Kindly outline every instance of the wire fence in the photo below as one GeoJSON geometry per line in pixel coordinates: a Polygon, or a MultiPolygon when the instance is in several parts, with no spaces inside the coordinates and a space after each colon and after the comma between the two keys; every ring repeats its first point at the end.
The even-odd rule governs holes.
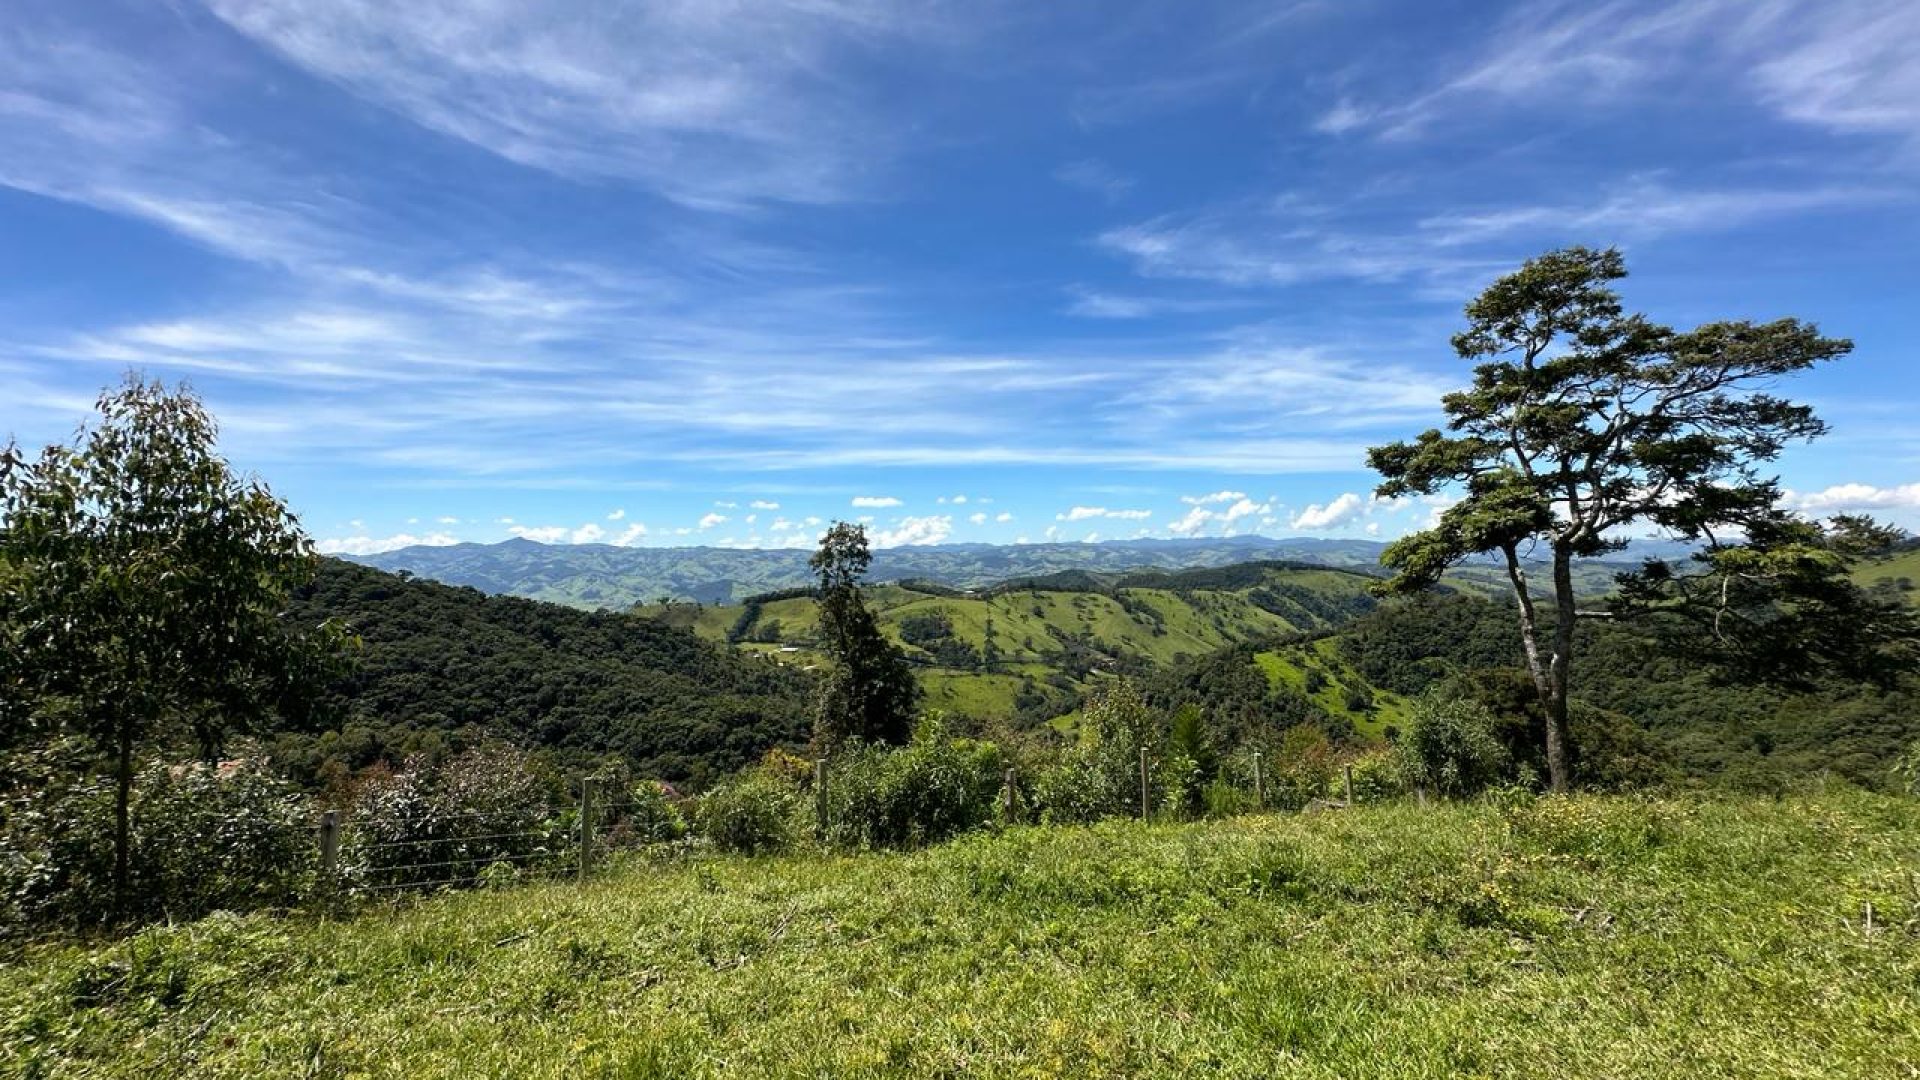
{"type": "Polygon", "coordinates": [[[341,812],[326,812],[318,823],[319,870],[322,887],[336,895],[375,895],[584,877],[606,858],[617,853],[661,847],[669,838],[662,837],[656,819],[660,803],[630,798],[603,798],[598,781],[584,781],[577,804],[571,807],[509,808],[424,815],[355,817],[341,812]]]}
{"type": "MultiPolygon", "coordinates": [[[[385,895],[543,880],[584,879],[611,857],[625,852],[678,850],[679,828],[662,826],[663,796],[608,798],[601,781],[586,779],[573,807],[503,807],[494,810],[357,818],[338,812],[325,813],[319,823],[319,866],[323,891],[336,895],[385,895]]],[[[1006,769],[993,813],[1003,825],[1022,820],[1031,794],[1013,768],[1006,769]]],[[[1144,818],[1155,816],[1161,792],[1155,762],[1143,750],[1138,763],[1137,813],[1144,818]]],[[[814,763],[813,800],[817,836],[829,834],[828,763],[822,758],[814,763]]],[[[1250,761],[1247,810],[1269,809],[1270,779],[1258,752],[1250,761]]],[[[1319,806],[1344,807],[1355,799],[1353,768],[1349,765],[1336,781],[1341,798],[1314,800],[1319,806]]],[[[1415,792],[1423,806],[1425,792],[1415,792]]]]}

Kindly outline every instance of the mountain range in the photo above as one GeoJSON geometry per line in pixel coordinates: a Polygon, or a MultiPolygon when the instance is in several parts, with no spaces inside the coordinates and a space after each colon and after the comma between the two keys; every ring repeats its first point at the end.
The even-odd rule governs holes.
{"type": "MultiPolygon", "coordinates": [[[[665,599],[703,603],[729,603],[760,593],[804,586],[812,582],[808,549],[747,549],[704,547],[622,547],[610,545],[548,545],[518,538],[498,543],[408,547],[357,559],[366,565],[500,594],[514,595],[591,608],[624,608],[665,599]]],[[[1377,567],[1383,543],[1363,540],[1245,537],[1215,539],[1162,539],[1010,545],[951,544],[896,547],[874,551],[868,580],[875,583],[916,579],[960,589],[978,588],[1015,578],[1040,577],[1070,570],[1112,573],[1143,569],[1180,569],[1276,560],[1367,570],[1377,567]]]]}
{"type": "MultiPolygon", "coordinates": [[[[707,547],[623,547],[603,544],[553,545],[517,538],[497,543],[406,547],[353,560],[378,568],[501,594],[551,601],[577,607],[625,609],[664,600],[703,603],[733,603],[761,593],[810,585],[807,549],[750,549],[707,547]]],[[[1283,561],[1377,573],[1384,542],[1310,537],[1272,538],[1251,535],[1223,538],[1153,539],[1002,545],[974,543],[905,546],[874,551],[869,582],[922,581],[959,589],[977,589],[1014,579],[1041,577],[1074,570],[1110,574],[1141,570],[1211,568],[1250,562],[1283,561]]],[[[1611,587],[1612,575],[1647,557],[1678,557],[1687,551],[1683,545],[1658,541],[1635,541],[1629,550],[1581,566],[1581,589],[1601,594],[1611,587]]],[[[1506,594],[1505,573],[1486,560],[1459,567],[1452,576],[1457,585],[1492,594],[1506,594]]]]}

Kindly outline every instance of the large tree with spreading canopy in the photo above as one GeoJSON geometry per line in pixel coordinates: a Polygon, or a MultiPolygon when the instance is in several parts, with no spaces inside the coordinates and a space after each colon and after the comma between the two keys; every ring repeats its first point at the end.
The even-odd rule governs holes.
{"type": "Polygon", "coordinates": [[[1460,358],[1476,363],[1472,385],[1442,399],[1447,426],[1368,451],[1381,498],[1458,494],[1433,526],[1389,545],[1383,560],[1394,573],[1388,591],[1425,589],[1463,559],[1492,553],[1510,578],[1527,667],[1546,716],[1545,747],[1551,788],[1564,791],[1569,781],[1568,691],[1579,620],[1650,614],[1691,625],[1729,645],[1768,639],[1783,646],[1849,610],[1867,611],[1844,578],[1846,539],[1783,511],[1778,480],[1763,471],[1789,444],[1813,439],[1827,430],[1810,407],[1770,393],[1779,380],[1849,353],[1852,344],[1796,319],[1713,322],[1682,332],[1624,311],[1612,284],[1627,275],[1619,252],[1576,247],[1543,254],[1493,283],[1466,307],[1468,326],[1451,340],[1460,358]],[[1619,597],[1586,608],[1575,592],[1574,560],[1620,550],[1630,530],[1656,531],[1704,546],[1703,556],[1681,567],[1656,562],[1627,581],[1619,597]],[[1528,567],[1546,565],[1549,581],[1530,582],[1528,567]]]}

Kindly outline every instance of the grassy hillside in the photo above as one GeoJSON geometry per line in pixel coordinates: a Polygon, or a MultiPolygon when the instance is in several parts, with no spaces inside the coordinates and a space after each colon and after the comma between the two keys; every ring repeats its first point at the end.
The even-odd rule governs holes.
{"type": "Polygon", "coordinates": [[[231,918],[153,929],[113,946],[40,946],[0,968],[0,1074],[28,1077],[787,1077],[1103,1076],[1904,1077],[1920,1059],[1919,804],[1855,793],[1776,801],[1685,802],[1598,798],[1551,799],[1511,807],[1371,805],[1342,814],[1244,818],[1212,825],[1012,830],[913,854],[706,860],[630,865],[593,881],[452,896],[346,920],[231,918]]]}
{"type": "Polygon", "coordinates": [[[1915,588],[1920,585],[1920,548],[1914,548],[1883,559],[1877,559],[1863,563],[1855,569],[1852,576],[1856,583],[1864,587],[1870,587],[1883,583],[1889,583],[1901,590],[1911,603],[1920,603],[1920,591],[1915,588]]]}
{"type": "MultiPolygon", "coordinates": [[[[916,662],[929,705],[960,715],[982,718],[1012,716],[1037,695],[1062,706],[1092,672],[1165,663],[1239,644],[1332,627],[1373,606],[1366,588],[1376,579],[1348,570],[1272,562],[1176,572],[1156,571],[1111,575],[1078,572],[1024,579],[973,592],[911,582],[877,585],[866,590],[866,600],[884,629],[916,662]]],[[[775,596],[772,600],[725,605],[667,604],[639,608],[635,613],[801,667],[816,663],[817,607],[811,596],[775,596]]]]}

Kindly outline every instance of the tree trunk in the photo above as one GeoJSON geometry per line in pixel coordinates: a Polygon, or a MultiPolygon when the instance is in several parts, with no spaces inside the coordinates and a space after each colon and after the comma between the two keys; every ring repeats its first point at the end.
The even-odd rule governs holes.
{"type": "Polygon", "coordinates": [[[1571,629],[1573,621],[1570,563],[1558,555],[1555,561],[1556,618],[1551,656],[1542,646],[1540,616],[1528,587],[1526,575],[1514,545],[1503,548],[1520,615],[1522,641],[1529,674],[1546,718],[1545,746],[1550,790],[1563,793],[1568,787],[1566,720],[1566,671],[1571,652],[1571,629]]]}
{"type": "Polygon", "coordinates": [[[132,761],[132,732],[122,724],[117,743],[114,839],[113,894],[116,914],[123,917],[129,912],[131,899],[130,884],[130,795],[133,776],[132,761]]]}
{"type": "Polygon", "coordinates": [[[1544,701],[1546,708],[1546,750],[1550,790],[1556,793],[1565,793],[1570,785],[1570,737],[1568,723],[1568,699],[1570,667],[1573,653],[1573,634],[1577,616],[1571,569],[1571,553],[1556,544],[1553,567],[1556,612],[1553,653],[1548,668],[1548,694],[1544,701]]]}

